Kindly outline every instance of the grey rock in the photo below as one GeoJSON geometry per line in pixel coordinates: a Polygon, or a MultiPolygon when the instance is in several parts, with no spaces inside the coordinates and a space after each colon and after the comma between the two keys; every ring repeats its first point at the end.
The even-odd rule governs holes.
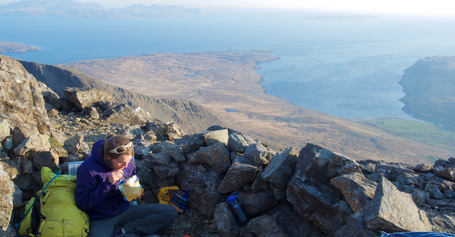
{"type": "Polygon", "coordinates": [[[69,154],[74,154],[78,153],[80,147],[84,140],[84,134],[77,132],[74,136],[64,142],[64,145],[69,154]]]}
{"type": "Polygon", "coordinates": [[[389,233],[398,232],[420,232],[431,231],[431,227],[424,211],[418,209],[412,199],[412,195],[401,192],[388,180],[383,176],[379,182],[376,190],[374,199],[369,204],[366,210],[364,219],[367,229],[375,231],[384,231],[389,233]]]}
{"type": "Polygon", "coordinates": [[[143,159],[144,159],[151,162],[151,164],[158,165],[166,165],[170,163],[171,157],[169,153],[167,152],[163,152],[161,153],[154,153],[146,155],[143,159]]]}
{"type": "Polygon", "coordinates": [[[412,172],[413,170],[411,166],[406,164],[398,163],[388,163],[386,164],[378,164],[376,167],[376,171],[374,172],[381,174],[387,178],[389,180],[394,181],[404,172],[412,172]]]}
{"type": "Polygon", "coordinates": [[[11,180],[13,180],[19,175],[21,175],[21,170],[19,166],[12,160],[8,158],[0,158],[0,166],[1,166],[3,171],[7,173],[11,180]]]}
{"type": "Polygon", "coordinates": [[[25,191],[25,190],[34,191],[37,185],[35,181],[31,175],[26,175],[24,176],[20,175],[22,176],[17,176],[13,181],[19,188],[20,190],[25,191]]]}
{"type": "Polygon", "coordinates": [[[242,134],[236,132],[232,132],[234,133],[229,134],[228,145],[229,148],[234,151],[244,153],[249,144],[247,140],[244,138],[242,134]]]}
{"type": "Polygon", "coordinates": [[[185,132],[177,125],[175,123],[169,122],[158,127],[155,132],[157,137],[163,139],[173,140],[181,138],[185,135],[185,132]]]}
{"type": "Polygon", "coordinates": [[[438,166],[442,166],[445,167],[446,165],[450,165],[449,161],[447,160],[441,159],[439,159],[435,161],[434,166],[434,167],[438,166]]]}
{"type": "Polygon", "coordinates": [[[14,185],[14,191],[12,195],[13,201],[13,206],[15,207],[19,207],[23,206],[22,197],[22,192],[19,188],[18,186],[13,183],[14,185]]]}
{"type": "Polygon", "coordinates": [[[176,176],[179,172],[178,163],[175,161],[170,161],[168,164],[164,165],[152,164],[152,167],[155,172],[158,176],[158,177],[163,178],[172,177],[176,176]]]}
{"type": "Polygon", "coordinates": [[[264,216],[257,217],[251,220],[248,224],[246,228],[246,231],[255,236],[268,237],[287,237],[287,236],[283,231],[276,221],[271,216],[267,215],[262,215],[264,216]]]}
{"type": "Polygon", "coordinates": [[[251,160],[260,165],[264,165],[268,164],[271,159],[273,155],[273,151],[270,150],[261,144],[259,143],[254,143],[256,144],[249,145],[246,149],[244,155],[246,157],[251,160]]]}
{"type": "Polygon", "coordinates": [[[33,172],[33,165],[31,160],[25,159],[21,159],[21,164],[20,168],[22,176],[23,175],[32,174],[33,172]]]}
{"type": "Polygon", "coordinates": [[[262,178],[262,174],[264,170],[262,169],[258,174],[251,187],[251,191],[256,192],[257,192],[261,190],[267,189],[269,186],[268,182],[262,178]]]}
{"type": "Polygon", "coordinates": [[[432,165],[424,163],[425,164],[420,164],[416,166],[415,166],[413,170],[416,172],[423,173],[427,173],[432,171],[433,167],[432,165]]]}
{"type": "MultiPolygon", "coordinates": [[[[204,173],[199,170],[197,164],[186,163],[182,163],[182,173],[180,171],[177,179],[177,183],[180,188],[189,192],[188,199],[188,206],[195,210],[200,214],[208,217],[214,214],[216,205],[221,202],[224,201],[224,197],[217,192],[217,188],[221,182],[222,176],[217,172],[213,169],[207,167],[207,172],[204,173]]],[[[211,146],[218,145],[216,144],[211,146]]],[[[224,144],[218,143],[222,145],[224,144]]]]}
{"type": "Polygon", "coordinates": [[[425,187],[425,191],[429,192],[432,198],[439,199],[443,199],[444,197],[443,193],[440,191],[441,185],[440,183],[433,182],[429,182],[425,187]]]}
{"type": "Polygon", "coordinates": [[[307,221],[301,216],[295,212],[293,207],[290,203],[284,202],[273,208],[264,213],[271,216],[276,220],[278,224],[286,235],[290,237],[321,237],[326,236],[318,228],[307,221]]]}
{"type": "Polygon", "coordinates": [[[284,193],[286,192],[288,182],[293,176],[297,160],[298,153],[294,148],[290,148],[282,153],[277,154],[273,157],[264,170],[261,174],[262,178],[269,183],[270,187],[275,191],[275,195],[277,199],[281,199],[282,196],[284,200],[284,193]],[[278,195],[282,193],[283,195],[278,195]]]}
{"type": "Polygon", "coordinates": [[[184,154],[188,154],[194,152],[198,150],[202,147],[206,146],[203,134],[193,134],[183,146],[183,152],[184,154]]]}
{"type": "Polygon", "coordinates": [[[311,222],[319,228],[326,234],[333,237],[337,231],[343,227],[348,216],[352,214],[347,211],[342,211],[338,205],[342,200],[342,195],[337,189],[330,184],[330,179],[341,175],[356,172],[361,174],[361,169],[355,161],[343,156],[329,151],[319,146],[311,144],[307,144],[300,152],[293,178],[290,180],[286,194],[287,199],[294,207],[296,211],[307,220],[311,222]]]}
{"type": "Polygon", "coordinates": [[[240,231],[236,223],[236,222],[235,218],[231,212],[228,207],[228,204],[225,202],[221,202],[223,203],[218,204],[215,209],[214,218],[216,225],[218,231],[221,236],[222,237],[235,237],[239,235],[240,231]]]}
{"type": "Polygon", "coordinates": [[[223,180],[217,189],[219,193],[228,193],[240,188],[243,187],[244,184],[251,183],[255,180],[260,170],[262,170],[262,167],[253,162],[246,158],[241,155],[234,154],[235,158],[232,164],[226,174],[223,180]]]}
{"type": "Polygon", "coordinates": [[[363,213],[368,202],[372,200],[376,189],[377,183],[364,177],[361,173],[354,172],[336,177],[331,179],[330,181],[332,185],[342,192],[347,202],[354,213],[360,212],[363,213]]]}
{"type": "Polygon", "coordinates": [[[433,171],[434,174],[442,178],[449,179],[447,180],[455,181],[455,167],[452,167],[434,166],[433,171]]]}
{"type": "Polygon", "coordinates": [[[13,147],[17,147],[18,146],[26,139],[33,135],[39,135],[39,131],[34,127],[29,124],[25,123],[21,123],[23,124],[18,124],[13,130],[13,147]]]}
{"type": "Polygon", "coordinates": [[[59,143],[62,145],[64,144],[67,139],[67,138],[63,132],[58,130],[54,131],[51,131],[51,137],[55,138],[58,142],[59,143]]]}
{"type": "Polygon", "coordinates": [[[4,170],[3,172],[1,165],[0,166],[0,193],[2,194],[2,198],[0,200],[0,229],[4,231],[6,231],[8,228],[10,222],[13,209],[14,206],[13,201],[14,185],[9,176],[4,170]]]}
{"type": "Polygon", "coordinates": [[[70,87],[66,87],[63,91],[68,101],[69,101],[77,107],[80,111],[86,108],[88,108],[93,104],[97,102],[104,101],[102,100],[112,101],[112,94],[108,93],[109,92],[94,89],[82,88],[70,87]]]}
{"type": "Polygon", "coordinates": [[[41,152],[36,152],[33,159],[33,165],[37,170],[41,170],[43,167],[47,167],[54,171],[56,171],[60,170],[59,161],[59,157],[55,154],[50,151],[39,151],[41,152]]]}
{"type": "Polygon", "coordinates": [[[228,129],[225,129],[221,130],[209,131],[203,134],[203,135],[205,142],[207,145],[208,146],[218,143],[222,143],[226,145],[227,147],[229,138],[228,129]]]}
{"type": "Polygon", "coordinates": [[[13,141],[12,137],[8,137],[6,138],[1,142],[2,148],[5,152],[9,152],[13,147],[13,141]]]}
{"type": "Polygon", "coordinates": [[[442,213],[430,218],[430,221],[433,227],[433,231],[435,232],[448,233],[455,234],[455,216],[453,215],[442,213]]]}
{"type": "Polygon", "coordinates": [[[33,156],[35,152],[42,151],[49,151],[51,147],[49,140],[49,137],[46,135],[33,135],[28,138],[22,141],[22,142],[19,146],[14,149],[15,154],[18,155],[22,156],[26,156],[31,159],[33,156]]]}
{"type": "Polygon", "coordinates": [[[11,136],[11,128],[7,120],[5,119],[0,119],[0,141],[6,138],[11,136]]]}
{"type": "Polygon", "coordinates": [[[158,153],[170,151],[179,150],[180,148],[179,146],[172,142],[168,141],[164,141],[155,146],[152,150],[154,153],[158,153]]]}
{"type": "Polygon", "coordinates": [[[366,228],[364,224],[364,214],[362,213],[356,213],[348,217],[346,225],[335,233],[336,237],[373,237],[380,236],[374,232],[367,229],[366,228]]]}
{"type": "Polygon", "coordinates": [[[28,124],[38,130],[40,134],[48,135],[50,128],[49,120],[45,106],[45,102],[43,98],[41,88],[37,80],[30,74],[23,67],[17,60],[1,55],[0,56],[0,113],[7,117],[8,122],[12,127],[16,127],[19,124],[28,124]]]}
{"type": "Polygon", "coordinates": [[[56,154],[59,158],[68,157],[69,155],[67,150],[62,147],[52,147],[51,150],[54,154],[56,154]]]}
{"type": "Polygon", "coordinates": [[[409,185],[417,187],[419,187],[423,181],[423,180],[419,174],[411,172],[403,172],[402,174],[398,176],[396,181],[403,185],[409,185]]]}
{"type": "Polygon", "coordinates": [[[188,163],[202,163],[207,164],[213,168],[219,173],[223,173],[227,171],[230,167],[230,156],[228,148],[224,144],[220,143],[216,143],[216,144],[203,148],[199,150],[188,155],[188,163]]]}
{"type": "Polygon", "coordinates": [[[271,189],[267,189],[257,192],[239,192],[239,200],[241,204],[243,210],[247,216],[253,217],[264,211],[268,210],[274,207],[280,203],[279,201],[275,199],[274,193],[271,189]]]}

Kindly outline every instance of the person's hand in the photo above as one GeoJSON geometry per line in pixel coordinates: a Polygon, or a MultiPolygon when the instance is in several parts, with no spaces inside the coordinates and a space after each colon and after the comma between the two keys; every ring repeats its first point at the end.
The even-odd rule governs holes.
{"type": "Polygon", "coordinates": [[[109,181],[113,184],[114,184],[118,181],[123,177],[123,170],[114,170],[116,171],[112,171],[109,177],[109,181]]]}

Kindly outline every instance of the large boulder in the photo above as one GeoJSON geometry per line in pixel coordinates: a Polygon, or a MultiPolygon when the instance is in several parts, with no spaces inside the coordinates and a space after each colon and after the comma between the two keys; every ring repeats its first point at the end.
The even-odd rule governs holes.
{"type": "Polygon", "coordinates": [[[6,116],[9,124],[14,128],[18,124],[29,124],[33,127],[36,127],[40,134],[48,134],[50,130],[50,125],[42,93],[40,86],[35,78],[25,70],[23,66],[16,60],[2,55],[0,55],[0,113],[6,116]]]}
{"type": "MultiPolygon", "coordinates": [[[[200,214],[209,217],[214,214],[216,205],[221,202],[225,199],[222,195],[217,192],[217,188],[222,180],[222,176],[217,172],[213,169],[209,167],[205,167],[206,172],[201,171],[198,167],[198,164],[182,163],[182,173],[180,171],[177,179],[177,183],[180,188],[189,192],[188,199],[188,204],[192,209],[196,210],[200,214]]],[[[222,145],[224,144],[218,143],[222,145]]]]}
{"type": "Polygon", "coordinates": [[[289,180],[291,179],[294,173],[295,167],[297,160],[298,152],[294,148],[290,148],[282,153],[277,154],[272,158],[270,162],[266,167],[264,171],[261,175],[264,180],[268,182],[270,186],[275,192],[275,197],[279,200],[285,200],[285,194],[289,180]]]}
{"type": "Polygon", "coordinates": [[[239,200],[242,206],[243,210],[247,216],[254,217],[260,213],[264,211],[268,210],[272,208],[280,203],[279,201],[275,199],[273,191],[268,189],[257,192],[250,192],[244,191],[239,193],[239,200]]]}
{"type": "Polygon", "coordinates": [[[361,173],[354,172],[336,177],[331,179],[330,181],[332,185],[342,192],[346,200],[354,213],[358,212],[363,213],[368,202],[372,200],[374,196],[377,184],[377,183],[364,177],[361,173]]]}
{"type": "Polygon", "coordinates": [[[104,100],[108,101],[112,101],[112,94],[108,93],[108,92],[95,89],[81,88],[72,87],[68,87],[63,90],[63,91],[68,101],[69,101],[75,105],[80,111],[86,108],[88,108],[93,104],[104,100]]]}
{"type": "Polygon", "coordinates": [[[234,133],[229,134],[228,145],[231,150],[238,152],[244,153],[249,144],[247,139],[241,134],[237,132],[232,132],[234,133]]]}
{"type": "Polygon", "coordinates": [[[234,153],[231,154],[235,157],[232,164],[218,188],[218,192],[223,194],[228,193],[240,188],[245,184],[253,182],[260,171],[262,167],[241,155],[234,153]]]}
{"type": "Polygon", "coordinates": [[[229,169],[231,164],[230,159],[230,154],[227,146],[222,143],[217,143],[210,146],[201,149],[188,155],[188,163],[198,163],[207,164],[213,168],[219,173],[224,173],[229,169]]]}
{"type": "Polygon", "coordinates": [[[330,180],[338,176],[355,172],[361,173],[359,165],[354,161],[348,158],[312,144],[307,144],[300,152],[293,178],[290,180],[286,194],[287,199],[294,207],[297,212],[306,219],[318,227],[326,234],[330,236],[335,236],[335,232],[342,228],[346,223],[347,217],[351,215],[352,211],[344,206],[342,194],[334,187],[330,184],[330,180]]]}
{"type": "Polygon", "coordinates": [[[364,215],[365,226],[369,229],[375,231],[384,231],[389,233],[394,232],[421,232],[432,231],[431,226],[425,213],[425,211],[419,209],[414,202],[411,195],[400,191],[388,180],[384,177],[381,177],[381,179],[377,186],[374,198],[369,204],[366,209],[365,216],[364,215]]]}
{"type": "Polygon", "coordinates": [[[274,152],[269,149],[263,145],[259,143],[254,143],[256,144],[249,145],[246,149],[244,153],[244,156],[251,160],[260,165],[264,165],[268,164],[272,157],[274,152]]]}
{"type": "Polygon", "coordinates": [[[42,151],[49,151],[51,147],[49,140],[49,137],[46,135],[33,135],[28,138],[22,141],[22,142],[19,146],[14,149],[15,154],[18,156],[25,156],[30,159],[32,159],[34,155],[35,152],[42,151]]]}
{"type": "Polygon", "coordinates": [[[228,129],[223,129],[221,130],[209,131],[203,134],[203,135],[205,142],[208,146],[212,145],[216,143],[222,143],[226,145],[227,147],[228,143],[229,136],[228,131],[228,129]]]}

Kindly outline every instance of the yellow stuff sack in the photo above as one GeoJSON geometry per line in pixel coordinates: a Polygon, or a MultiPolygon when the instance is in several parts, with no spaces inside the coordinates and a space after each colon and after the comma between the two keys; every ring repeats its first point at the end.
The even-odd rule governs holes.
{"type": "MultiPolygon", "coordinates": [[[[72,175],[56,175],[47,167],[43,167],[41,171],[41,176],[44,183],[44,187],[46,187],[33,208],[29,211],[20,224],[19,233],[21,235],[52,237],[87,237],[89,230],[89,219],[88,215],[79,209],[76,205],[75,199],[76,181],[76,176],[72,175]],[[32,216],[39,217],[37,225],[37,230],[34,230],[32,223],[34,218],[32,216]]],[[[34,204],[34,198],[32,198],[24,210],[28,210],[34,204]]],[[[43,191],[40,190],[37,195],[43,191]]]]}

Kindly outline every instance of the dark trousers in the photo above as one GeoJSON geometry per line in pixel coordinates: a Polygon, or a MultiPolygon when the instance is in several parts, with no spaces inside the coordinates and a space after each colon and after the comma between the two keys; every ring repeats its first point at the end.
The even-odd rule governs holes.
{"type": "Polygon", "coordinates": [[[90,231],[88,237],[112,237],[114,234],[115,225],[121,227],[127,232],[117,236],[122,237],[134,237],[153,234],[159,231],[159,229],[176,219],[178,214],[175,208],[171,205],[159,204],[144,204],[142,205],[130,206],[124,213],[108,218],[100,220],[90,220],[90,231]]]}

